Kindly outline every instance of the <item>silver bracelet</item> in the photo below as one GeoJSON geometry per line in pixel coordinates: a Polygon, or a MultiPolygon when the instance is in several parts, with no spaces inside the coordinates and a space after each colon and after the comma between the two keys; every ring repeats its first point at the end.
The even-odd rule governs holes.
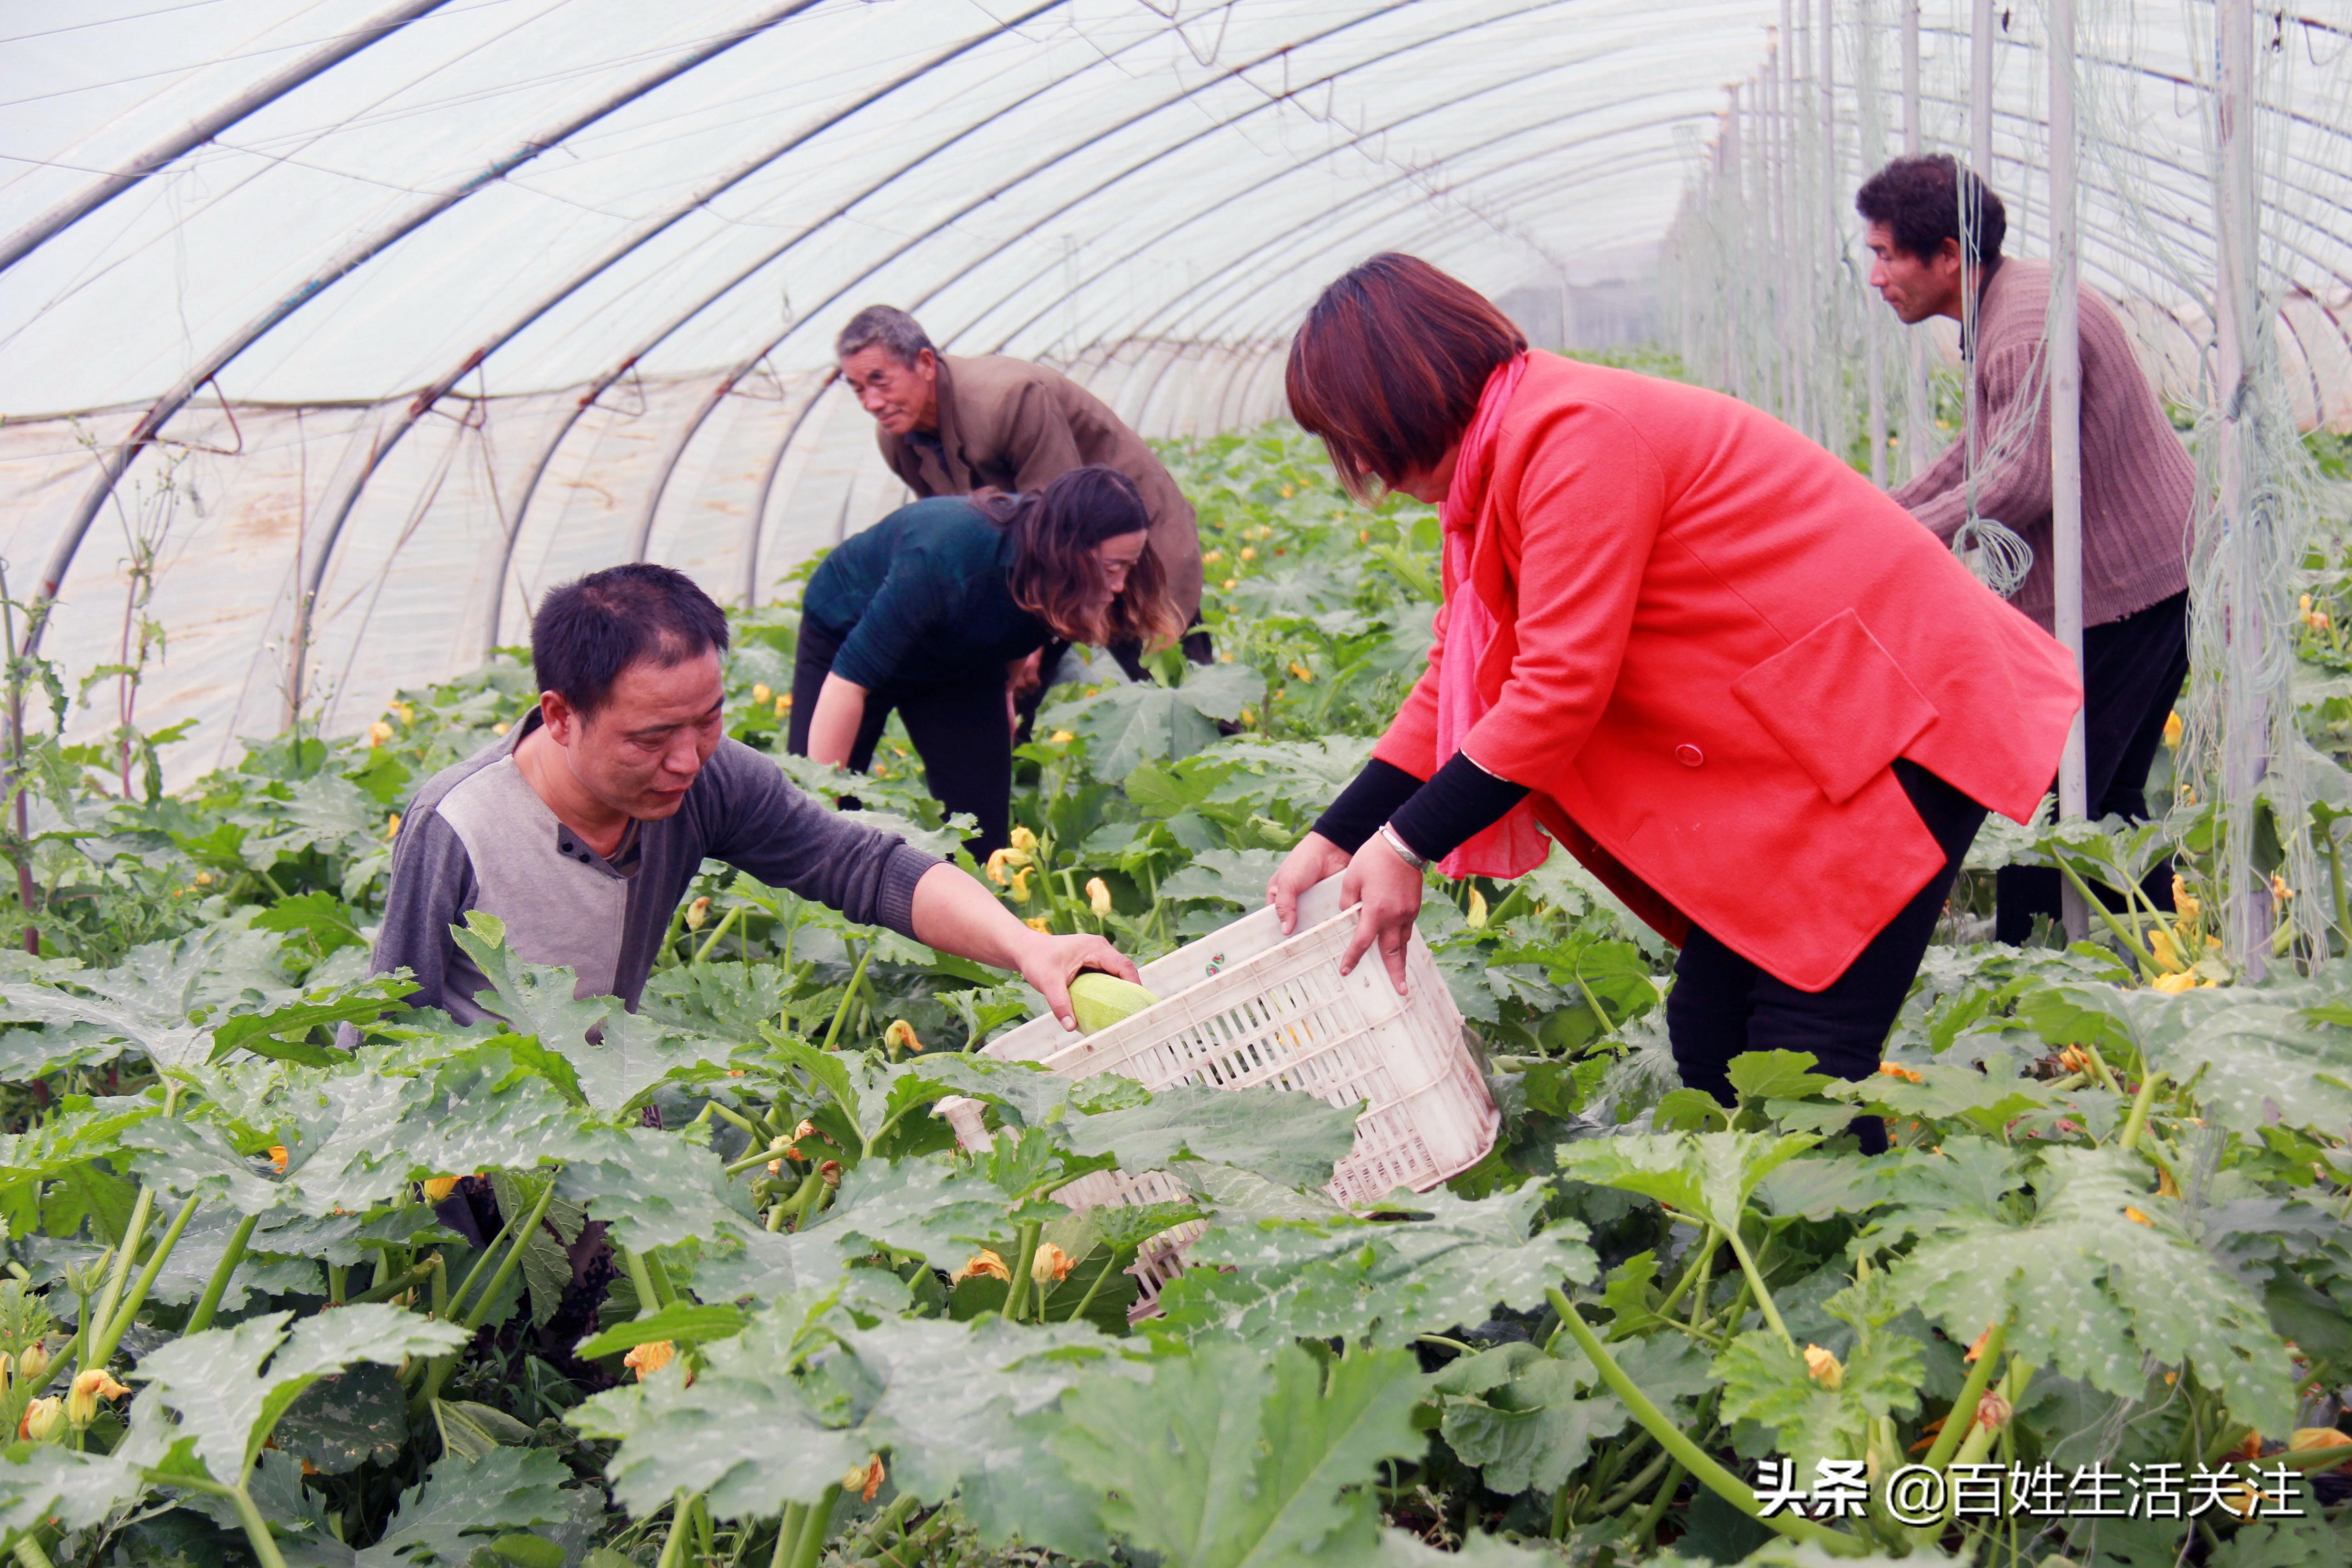
{"type": "Polygon", "coordinates": [[[1417,871],[1425,870],[1431,863],[1429,859],[1414,851],[1389,823],[1383,822],[1377,830],[1378,834],[1402,860],[1417,871]]]}

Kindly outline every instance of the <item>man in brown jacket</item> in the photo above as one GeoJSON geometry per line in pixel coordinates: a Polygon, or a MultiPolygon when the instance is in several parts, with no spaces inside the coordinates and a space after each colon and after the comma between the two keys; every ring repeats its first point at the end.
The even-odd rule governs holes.
{"type": "MultiPolygon", "coordinates": [[[[1026,492],[1087,463],[1111,466],[1136,482],[1150,518],[1150,548],[1159,558],[1180,617],[1188,626],[1197,618],[1202,590],[1202,563],[1194,510],[1168,470],[1112,410],[1066,376],[1041,365],[1000,355],[964,357],[941,355],[908,312],[877,305],[858,311],[837,337],[836,353],[843,377],[875,420],[884,459],[919,498],[967,494],[982,488],[1026,492]]],[[[1186,653],[1199,662],[1209,656],[1205,634],[1195,631],[1185,638],[1186,653]]],[[[1132,677],[1141,678],[1137,648],[1110,649],[1132,677]]]]}
{"type": "MultiPolygon", "coordinates": [[[[2033,562],[2011,601],[2047,630],[2053,626],[2053,486],[2045,335],[2050,266],[2000,256],[2006,219],[2001,201],[1948,155],[1896,159],[1864,184],[1855,200],[1875,261],[1869,281],[1906,324],[1942,315],[1964,322],[1963,355],[1973,363],[1977,427],[1893,497],[1948,542],[1973,515],[2007,524],[2032,549],[2033,562]],[[1965,245],[1958,215],[1966,198],[1979,213],[1965,245]],[[1973,498],[1969,484],[1969,447],[1978,454],[1973,498]]],[[[2147,773],[2186,675],[2189,531],[2196,500],[2196,467],[2160,407],[2117,316],[2092,289],[2080,289],[2084,716],[2087,815],[2145,819],[2147,773]]],[[[1998,872],[1996,936],[2012,943],[2030,936],[2034,914],[2059,915],[2059,875],[2053,868],[2010,867],[1998,872]]],[[[2168,865],[2150,876],[2148,892],[2170,908],[2168,865]]]]}

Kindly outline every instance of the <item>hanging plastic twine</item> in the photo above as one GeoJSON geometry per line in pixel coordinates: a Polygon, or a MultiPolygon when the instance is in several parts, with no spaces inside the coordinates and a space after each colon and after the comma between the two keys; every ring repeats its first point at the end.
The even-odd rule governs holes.
{"type": "Polygon", "coordinates": [[[2018,533],[1997,520],[1971,517],[1954,533],[1951,550],[1980,582],[2004,599],[2011,598],[2023,583],[2035,559],[2032,548],[2018,533]]]}

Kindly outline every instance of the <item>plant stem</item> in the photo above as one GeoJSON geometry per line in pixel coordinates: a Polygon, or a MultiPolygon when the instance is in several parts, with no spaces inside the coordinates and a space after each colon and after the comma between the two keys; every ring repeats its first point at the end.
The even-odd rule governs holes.
{"type": "Polygon", "coordinates": [[[1023,1223],[1018,1232],[1015,1246],[1016,1257],[1010,1261],[1010,1277],[1007,1294],[1002,1316],[1007,1321],[1016,1321],[1026,1294],[1031,1274],[1031,1262],[1036,1248],[1041,1226],[1039,1221],[1023,1223]]]}
{"type": "Polygon", "coordinates": [[[1641,1546],[1645,1547],[1673,1500],[1686,1471],[1682,1464],[1676,1462],[1672,1465],[1665,1479],[1641,1517],[1631,1528],[1628,1537],[1641,1546]]]}
{"type": "Polygon", "coordinates": [[[31,1533],[26,1533],[19,1538],[11,1550],[21,1568],[55,1568],[50,1560],[31,1533]]]}
{"type": "Polygon", "coordinates": [[[1636,1418],[1690,1474],[1743,1512],[1775,1531],[1794,1540],[1812,1542],[1837,1555],[1862,1555],[1870,1547],[1859,1539],[1802,1518],[1763,1515],[1753,1490],[1714,1459],[1669,1420],[1622,1370],[1559,1289],[1550,1288],[1545,1292],[1561,1322],[1613,1392],[1636,1418]]]}
{"type": "Polygon", "coordinates": [[[810,1506],[803,1521],[801,1533],[787,1568],[816,1568],[830,1526],[832,1514],[841,1490],[838,1486],[828,1487],[817,1502],[810,1506]]]}
{"type": "Polygon", "coordinates": [[[1085,1321],[1087,1312],[1108,1279],[1116,1269],[1119,1249],[1111,1247],[1102,1268],[1089,1284],[1070,1317],[1069,1321],[1076,1322],[1085,1321]]]}
{"type": "Polygon", "coordinates": [[[226,1489],[261,1568],[287,1568],[285,1559],[277,1545],[267,1522],[246,1488],[239,1486],[226,1489]]]}
{"type": "Polygon", "coordinates": [[[795,1501],[787,1504],[780,1520],[777,1537],[771,1561],[771,1568],[787,1568],[808,1506],[795,1501]]]}
{"type": "MultiPolygon", "coordinates": [[[[2097,1079],[2104,1087],[2120,1097],[2123,1093],[2121,1087],[2095,1045],[2085,1040],[2082,1047],[2085,1055],[2092,1064],[2097,1079]]],[[[2141,1066],[2146,1068],[2147,1065],[2144,1061],[2141,1066]]]]}
{"type": "Polygon", "coordinates": [[[1677,1282],[1655,1310],[1656,1316],[1664,1317],[1671,1313],[1685,1293],[1696,1283],[1698,1288],[1697,1303],[1703,1307],[1720,1235],[1711,1223],[1706,1226],[1705,1236],[1677,1282]]]}
{"type": "Polygon", "coordinates": [[[1981,1398],[1999,1363],[2005,1344],[2007,1319],[1991,1325],[1979,1350],[1979,1358],[1970,1370],[1923,1463],[1927,1468],[1939,1470],[1947,1466],[1974,1421],[1981,1398]]]}
{"type": "Polygon", "coordinates": [[[644,1257],[640,1253],[626,1247],[615,1247],[622,1259],[625,1271],[631,1281],[638,1300],[637,1318],[651,1316],[658,1308],[660,1303],[644,1257]]]}
{"type": "Polygon", "coordinates": [[[820,1048],[830,1051],[835,1048],[837,1040],[877,943],[869,942],[856,964],[842,998],[820,1048]]]}
{"type": "Polygon", "coordinates": [[[428,1280],[438,1266],[436,1253],[435,1260],[429,1260],[386,1282],[373,1285],[366,1290],[350,1299],[346,1305],[356,1305],[390,1300],[409,1289],[428,1280]]]}
{"type": "Polygon", "coordinates": [[[2090,911],[2097,915],[2140,964],[2144,978],[2160,973],[2160,968],[2141,942],[2116,920],[2116,916],[2062,857],[2052,856],[2057,867],[2084,901],[2090,911]]]}
{"type": "Polygon", "coordinates": [[[496,1300],[517,1270],[524,1248],[537,1233],[552,1199],[556,1180],[554,1173],[551,1173],[540,1198],[526,1222],[513,1233],[513,1238],[499,1268],[468,1311],[461,1325],[468,1331],[478,1330],[496,1300]]]}
{"type": "Polygon", "coordinates": [[[1756,1265],[1740,1238],[1736,1225],[1723,1233],[1753,1290],[1761,1311],[1769,1325],[1792,1352],[1798,1348],[1781,1319],[1756,1265]]]}
{"type": "Polygon", "coordinates": [[[2125,1126],[2119,1137],[2118,1147],[2126,1151],[2132,1151],[2147,1129],[2154,1098],[2166,1074],[2142,1063],[2145,1075],[2130,1108],[2125,1126]]]}
{"type": "Polygon", "coordinates": [[[698,966],[704,962],[721,939],[736,923],[747,906],[738,905],[730,910],[710,935],[693,954],[689,963],[698,966]]]}
{"type": "Polygon", "coordinates": [[[1673,1463],[1672,1456],[1662,1449],[1644,1468],[1615,1491],[1596,1505],[1593,1511],[1596,1516],[1612,1513],[1628,1504],[1649,1487],[1667,1466],[1673,1463]]]}
{"type": "Polygon", "coordinates": [[[657,1255],[647,1253],[643,1256],[643,1261],[653,1286],[657,1302],[666,1307],[677,1300],[677,1293],[668,1278],[666,1268],[657,1255]]]}
{"type": "MultiPolygon", "coordinates": [[[[139,1191],[125,1233],[122,1247],[115,1260],[95,1311],[99,1337],[103,1338],[123,1293],[132,1262],[152,1215],[154,1191],[143,1184],[139,1191]]],[[[77,1371],[104,1363],[78,1361],[77,1371]]],[[[112,1346],[110,1342],[107,1352],[110,1354],[112,1346]]]]}
{"type": "Polygon", "coordinates": [[[99,1342],[92,1347],[92,1365],[105,1366],[138,1313],[161,1269],[182,1236],[197,1205],[197,1198],[192,1195],[183,1205],[118,1310],[103,1329],[99,1342]]]}
{"type": "Polygon", "coordinates": [[[681,1488],[673,1503],[672,1518],[656,1568],[678,1568],[682,1559],[690,1509],[690,1494],[681,1488]]]}
{"type": "Polygon", "coordinates": [[[804,1229],[817,1211],[823,1200],[825,1184],[820,1173],[813,1170],[800,1191],[795,1194],[792,1224],[795,1234],[804,1229]]]}

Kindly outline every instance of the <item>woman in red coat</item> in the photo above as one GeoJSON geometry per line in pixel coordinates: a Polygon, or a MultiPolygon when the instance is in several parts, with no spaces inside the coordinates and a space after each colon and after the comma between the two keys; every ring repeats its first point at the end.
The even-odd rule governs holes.
{"type": "MultiPolygon", "coordinates": [[[[1362,772],[1280,868],[1268,890],[1288,928],[1300,890],[1343,868],[1362,907],[1348,967],[1376,945],[1398,985],[1427,863],[1453,877],[1522,875],[1549,853],[1538,822],[1681,951],[1665,1012],[1684,1081],[1731,1101],[1725,1066],[1744,1050],[1800,1049],[1849,1079],[1871,1073],[1985,809],[2027,822],[2049,788],[2080,693],[2070,658],[2053,638],[1983,586],[1930,534],[1841,460],[1759,410],[1704,389],[1538,353],[1489,300],[1423,261],[1391,253],[1362,264],[1325,290],[1292,345],[1286,386],[1294,415],[1324,439],[1342,484],[1361,499],[1381,485],[1442,506],[1445,597],[1427,668],[1362,772]]],[[[1884,1141],[1874,1120],[1859,1127],[1866,1147],[1884,1141]]]]}

